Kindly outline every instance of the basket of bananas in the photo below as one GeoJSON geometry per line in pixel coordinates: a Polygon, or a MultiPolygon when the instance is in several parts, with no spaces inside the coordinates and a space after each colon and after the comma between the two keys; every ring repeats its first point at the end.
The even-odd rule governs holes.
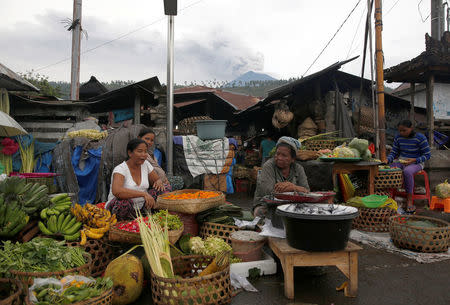
{"type": "Polygon", "coordinates": [[[86,245],[87,238],[94,239],[100,239],[109,231],[111,227],[115,225],[117,221],[115,214],[111,214],[109,210],[103,209],[91,204],[87,203],[86,205],[82,206],[78,204],[74,205],[71,210],[72,214],[76,217],[78,221],[83,223],[83,228],[80,233],[81,235],[81,240],[80,245],[86,245]]]}

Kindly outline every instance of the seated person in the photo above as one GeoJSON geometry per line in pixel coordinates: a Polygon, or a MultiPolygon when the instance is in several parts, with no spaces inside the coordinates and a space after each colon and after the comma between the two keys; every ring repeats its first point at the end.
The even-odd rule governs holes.
{"type": "Polygon", "coordinates": [[[127,147],[128,160],[123,162],[114,168],[111,181],[111,188],[105,208],[111,211],[111,213],[116,214],[118,220],[130,219],[136,217],[135,209],[151,209],[155,203],[155,199],[147,192],[150,187],[158,191],[164,190],[164,186],[162,181],[152,166],[147,160],[147,152],[148,148],[146,143],[140,139],[134,139],[128,142],[127,147]]]}
{"type": "Polygon", "coordinates": [[[254,199],[254,216],[264,216],[267,211],[267,207],[260,201],[262,197],[273,193],[288,192],[309,192],[309,187],[306,175],[302,166],[296,162],[296,153],[301,145],[299,141],[293,138],[284,136],[279,139],[276,145],[276,149],[275,156],[266,161],[263,166],[258,178],[254,199]]]}
{"type": "Polygon", "coordinates": [[[150,194],[156,199],[158,195],[172,191],[171,185],[167,178],[165,171],[161,167],[159,163],[155,157],[154,151],[155,147],[155,134],[153,130],[149,128],[144,128],[139,132],[138,138],[144,140],[148,147],[148,151],[147,160],[152,166],[164,185],[164,189],[161,191],[154,189],[150,190],[150,194]]]}
{"type": "Polygon", "coordinates": [[[416,208],[413,202],[412,197],[414,190],[414,174],[424,169],[424,165],[425,161],[429,160],[431,156],[430,148],[426,137],[422,134],[414,131],[411,120],[404,120],[398,124],[398,128],[399,134],[394,139],[392,150],[388,157],[388,163],[392,163],[392,167],[397,167],[403,170],[404,187],[407,194],[407,200],[406,213],[414,213],[416,208]],[[398,158],[398,162],[394,163],[393,161],[398,158]]]}

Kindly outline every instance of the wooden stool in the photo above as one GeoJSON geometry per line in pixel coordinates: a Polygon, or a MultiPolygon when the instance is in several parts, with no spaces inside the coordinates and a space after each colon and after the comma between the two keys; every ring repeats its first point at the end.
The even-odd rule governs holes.
{"type": "Polygon", "coordinates": [[[349,279],[348,284],[344,291],[346,296],[350,297],[354,297],[357,295],[358,283],[358,251],[362,250],[362,248],[348,241],[347,247],[343,251],[325,252],[308,252],[290,247],[285,239],[269,237],[269,246],[275,254],[280,259],[284,273],[284,286],[286,299],[294,299],[294,267],[299,266],[335,266],[349,279]]]}

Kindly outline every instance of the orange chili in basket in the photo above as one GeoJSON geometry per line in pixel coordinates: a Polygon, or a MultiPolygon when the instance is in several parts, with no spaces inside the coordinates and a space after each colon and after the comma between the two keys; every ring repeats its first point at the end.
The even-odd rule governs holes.
{"type": "Polygon", "coordinates": [[[197,199],[205,199],[217,197],[219,196],[219,194],[215,192],[211,191],[199,191],[190,193],[170,194],[164,195],[161,197],[165,199],[176,200],[197,199]]]}

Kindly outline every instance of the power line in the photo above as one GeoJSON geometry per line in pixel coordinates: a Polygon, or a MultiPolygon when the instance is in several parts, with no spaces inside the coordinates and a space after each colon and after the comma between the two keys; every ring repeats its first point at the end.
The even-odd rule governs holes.
{"type": "Polygon", "coordinates": [[[398,3],[400,0],[397,0],[386,13],[385,16],[387,16],[398,3]]]}
{"type": "Polygon", "coordinates": [[[356,4],[345,19],[331,38],[324,47],[319,54],[314,60],[308,68],[303,74],[302,77],[306,74],[315,63],[318,60],[325,50],[329,45],[350,17],[357,7],[361,1],[362,0],[358,0],[358,1],[356,4]]]}
{"type": "MultiPolygon", "coordinates": [[[[346,59],[348,59],[350,54],[352,50],[353,45],[359,29],[362,19],[365,14],[366,9],[365,7],[361,15],[355,32],[353,37],[347,54],[346,59]]],[[[358,45],[355,49],[360,46],[358,45]]]]}
{"type": "MultiPolygon", "coordinates": [[[[140,27],[136,29],[119,36],[116,38],[106,42],[100,44],[92,48],[83,51],[79,54],[85,54],[91,52],[104,46],[124,38],[135,33],[153,25],[162,21],[165,19],[165,16],[156,20],[149,24],[140,27]]],[[[32,71],[37,72],[62,63],[71,59],[71,57],[68,57],[61,60],[43,67],[34,70],[32,71]]],[[[184,11],[204,1],[205,0],[200,0],[186,6],[181,9],[180,8],[180,12],[184,11]]]]}

